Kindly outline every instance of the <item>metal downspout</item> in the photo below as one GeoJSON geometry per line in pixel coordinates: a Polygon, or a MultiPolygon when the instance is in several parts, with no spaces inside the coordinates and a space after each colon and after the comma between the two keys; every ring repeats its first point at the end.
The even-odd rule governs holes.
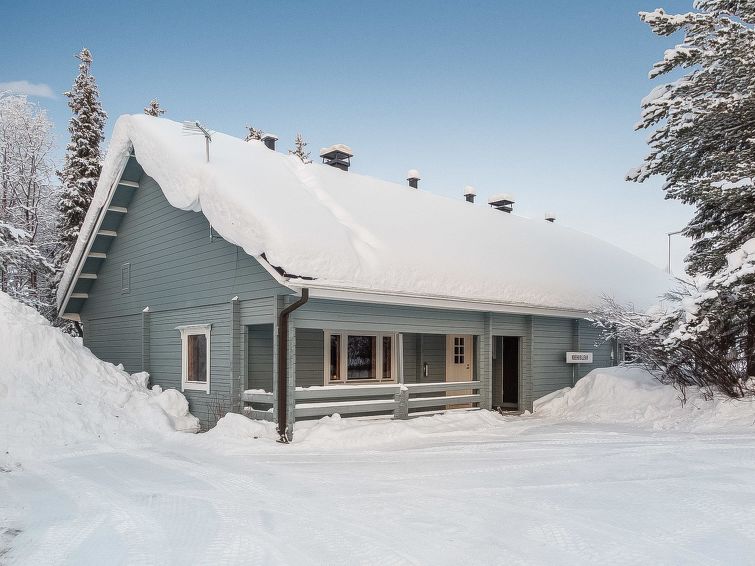
{"type": "Polygon", "coordinates": [[[309,288],[302,288],[301,298],[285,308],[279,313],[278,330],[278,386],[277,390],[278,396],[277,400],[278,432],[280,436],[279,442],[287,443],[291,440],[287,432],[288,425],[287,420],[287,410],[288,392],[287,381],[288,328],[289,317],[291,313],[305,304],[309,298],[309,288]]]}

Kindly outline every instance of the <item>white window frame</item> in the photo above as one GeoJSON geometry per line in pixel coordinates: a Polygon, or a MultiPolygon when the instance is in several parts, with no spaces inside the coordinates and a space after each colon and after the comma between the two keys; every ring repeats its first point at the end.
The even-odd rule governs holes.
{"type": "Polygon", "coordinates": [[[385,383],[397,383],[399,379],[398,357],[397,352],[400,342],[398,333],[355,330],[342,331],[332,330],[324,330],[324,362],[323,369],[324,385],[351,385],[385,383]],[[361,379],[347,379],[348,367],[347,353],[348,349],[348,336],[368,336],[376,338],[376,374],[377,378],[361,379]],[[330,374],[330,344],[332,335],[340,335],[340,380],[332,380],[330,374]],[[382,378],[383,372],[383,340],[386,336],[391,339],[391,378],[382,378]]]}
{"type": "Polygon", "coordinates": [[[203,391],[209,394],[210,390],[211,362],[211,330],[212,324],[196,324],[176,327],[181,336],[182,365],[181,366],[181,381],[182,391],[187,390],[203,391]],[[206,359],[206,382],[191,381],[187,379],[188,369],[188,337],[193,335],[204,335],[206,338],[206,346],[207,350],[206,359]]]}

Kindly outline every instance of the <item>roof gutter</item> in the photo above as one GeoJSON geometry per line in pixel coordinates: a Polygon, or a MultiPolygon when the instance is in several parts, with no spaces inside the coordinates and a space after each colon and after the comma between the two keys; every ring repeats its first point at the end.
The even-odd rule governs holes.
{"type": "Polygon", "coordinates": [[[288,331],[290,314],[305,304],[309,298],[309,288],[302,288],[302,293],[300,299],[285,308],[280,312],[278,322],[278,367],[277,410],[278,432],[280,436],[279,442],[284,443],[289,443],[292,438],[292,430],[288,430],[287,413],[288,391],[287,383],[288,379],[287,365],[288,343],[288,331]]]}

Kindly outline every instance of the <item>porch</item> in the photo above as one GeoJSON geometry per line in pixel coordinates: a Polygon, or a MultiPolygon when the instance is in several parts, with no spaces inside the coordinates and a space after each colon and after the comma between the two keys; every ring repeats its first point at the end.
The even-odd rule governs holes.
{"type": "MultiPolygon", "coordinates": [[[[502,396],[503,380],[491,379],[497,368],[511,367],[517,374],[509,383],[509,388],[518,388],[519,345],[516,341],[513,363],[501,364],[501,346],[493,336],[486,346],[485,335],[442,332],[392,332],[384,330],[330,330],[319,328],[291,328],[287,345],[288,387],[288,423],[336,414],[347,417],[366,416],[402,419],[439,412],[470,410],[502,406],[503,397],[496,403],[494,396],[502,396]]],[[[245,350],[247,363],[244,389],[241,394],[244,413],[252,418],[277,421],[277,337],[273,324],[246,326],[245,350]]],[[[510,396],[516,409],[516,391],[510,396]]]]}

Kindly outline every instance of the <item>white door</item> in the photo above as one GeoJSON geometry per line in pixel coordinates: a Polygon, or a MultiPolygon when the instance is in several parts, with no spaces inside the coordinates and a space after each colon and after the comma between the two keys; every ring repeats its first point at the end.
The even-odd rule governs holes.
{"type": "Polygon", "coordinates": [[[446,348],[446,381],[471,381],[473,378],[473,335],[447,335],[446,348]]]}
{"type": "MultiPolygon", "coordinates": [[[[473,376],[474,358],[473,335],[447,335],[446,346],[446,382],[473,381],[473,376]]],[[[468,395],[472,394],[473,390],[462,390],[460,391],[448,391],[446,396],[468,395]]],[[[449,405],[445,408],[456,408],[471,407],[471,403],[461,405],[449,405]]]]}

